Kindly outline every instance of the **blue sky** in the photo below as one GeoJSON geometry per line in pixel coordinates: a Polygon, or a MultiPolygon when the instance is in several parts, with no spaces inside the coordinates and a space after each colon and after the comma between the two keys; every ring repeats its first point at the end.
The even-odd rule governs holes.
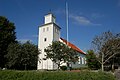
{"type": "Polygon", "coordinates": [[[109,30],[113,32],[114,33],[119,33],[120,31],[120,0],[4,0],[0,0],[0,16],[4,16],[8,18],[11,22],[15,23],[17,35],[17,39],[20,41],[25,42],[23,41],[29,40],[36,44],[38,43],[38,26],[44,24],[44,15],[46,15],[51,9],[51,11],[56,17],[56,21],[58,25],[62,28],[61,31],[61,37],[65,38],[66,40],[66,28],[65,9],[65,3],[66,1],[68,2],[69,10],[69,41],[77,46],[84,51],[85,51],[91,48],[91,42],[96,35],[100,35],[101,33],[109,30]]]}

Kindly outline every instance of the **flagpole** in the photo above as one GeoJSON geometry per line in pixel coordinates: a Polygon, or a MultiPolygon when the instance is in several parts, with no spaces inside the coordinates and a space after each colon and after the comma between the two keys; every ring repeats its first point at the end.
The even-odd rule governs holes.
{"type": "Polygon", "coordinates": [[[66,1],[66,21],[67,33],[67,46],[68,44],[69,39],[68,36],[69,36],[68,33],[68,5],[66,1]]]}

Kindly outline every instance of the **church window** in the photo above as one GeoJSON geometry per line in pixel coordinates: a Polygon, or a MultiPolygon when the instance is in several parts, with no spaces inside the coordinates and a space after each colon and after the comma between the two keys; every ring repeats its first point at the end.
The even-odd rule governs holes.
{"type": "Polygon", "coordinates": [[[43,28],[43,32],[45,32],[45,28],[43,28]]]}
{"type": "Polygon", "coordinates": [[[84,58],[82,58],[82,64],[84,64],[84,58]]]}
{"type": "Polygon", "coordinates": [[[47,31],[49,31],[49,27],[47,27],[47,31]]]}
{"type": "Polygon", "coordinates": [[[47,38],[44,38],[45,43],[47,40],[47,38]]]}
{"type": "Polygon", "coordinates": [[[86,58],[84,58],[84,64],[86,64],[86,58]]]}
{"type": "Polygon", "coordinates": [[[81,64],[81,57],[79,57],[78,62],[78,64],[81,64]]]}
{"type": "Polygon", "coordinates": [[[57,32],[59,35],[59,30],[57,32]]]}
{"type": "Polygon", "coordinates": [[[55,33],[57,29],[55,27],[55,33]]]}

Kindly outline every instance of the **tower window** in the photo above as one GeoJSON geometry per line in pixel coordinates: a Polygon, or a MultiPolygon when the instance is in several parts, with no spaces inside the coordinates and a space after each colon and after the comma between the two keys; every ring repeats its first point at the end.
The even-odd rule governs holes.
{"type": "Polygon", "coordinates": [[[59,30],[57,32],[59,35],[59,30]]]}
{"type": "Polygon", "coordinates": [[[57,29],[56,27],[55,30],[56,34],[58,30],[57,29]]]}
{"type": "Polygon", "coordinates": [[[45,43],[47,40],[47,38],[44,38],[45,43]]]}
{"type": "Polygon", "coordinates": [[[49,27],[47,27],[47,31],[49,31],[49,27]]]}
{"type": "Polygon", "coordinates": [[[45,28],[43,28],[43,32],[45,32],[45,28]]]}

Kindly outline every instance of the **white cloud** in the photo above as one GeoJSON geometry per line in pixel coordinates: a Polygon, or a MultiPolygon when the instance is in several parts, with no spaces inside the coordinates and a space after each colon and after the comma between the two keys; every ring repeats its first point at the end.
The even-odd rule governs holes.
{"type": "Polygon", "coordinates": [[[94,23],[85,17],[76,15],[70,15],[69,17],[74,20],[75,25],[76,24],[88,26],[91,25],[101,25],[99,24],[94,23]]]}
{"type": "Polygon", "coordinates": [[[28,39],[18,39],[18,41],[21,41],[19,42],[24,43],[28,41],[32,42],[32,40],[28,39]]]}
{"type": "Polygon", "coordinates": [[[81,24],[86,25],[91,24],[90,20],[87,19],[87,18],[80,16],[72,16],[73,19],[81,24]]]}
{"type": "Polygon", "coordinates": [[[96,19],[104,17],[104,15],[97,13],[92,13],[91,16],[92,18],[96,19]]]}
{"type": "MultiPolygon", "coordinates": [[[[84,16],[79,16],[79,15],[83,15],[83,13],[81,12],[76,13],[78,14],[78,15],[69,13],[69,17],[73,22],[74,23],[78,25],[91,26],[89,25],[100,26],[101,24],[94,23],[93,21],[84,16]]],[[[65,10],[61,9],[57,9],[55,12],[56,14],[60,14],[64,15],[65,19],[66,17],[65,18],[66,14],[65,10]]],[[[91,15],[92,16],[90,17],[95,19],[105,16],[98,13],[95,13],[91,15]]]]}
{"type": "Polygon", "coordinates": [[[63,9],[58,9],[54,11],[56,15],[57,14],[65,14],[65,10],[63,9]]]}

